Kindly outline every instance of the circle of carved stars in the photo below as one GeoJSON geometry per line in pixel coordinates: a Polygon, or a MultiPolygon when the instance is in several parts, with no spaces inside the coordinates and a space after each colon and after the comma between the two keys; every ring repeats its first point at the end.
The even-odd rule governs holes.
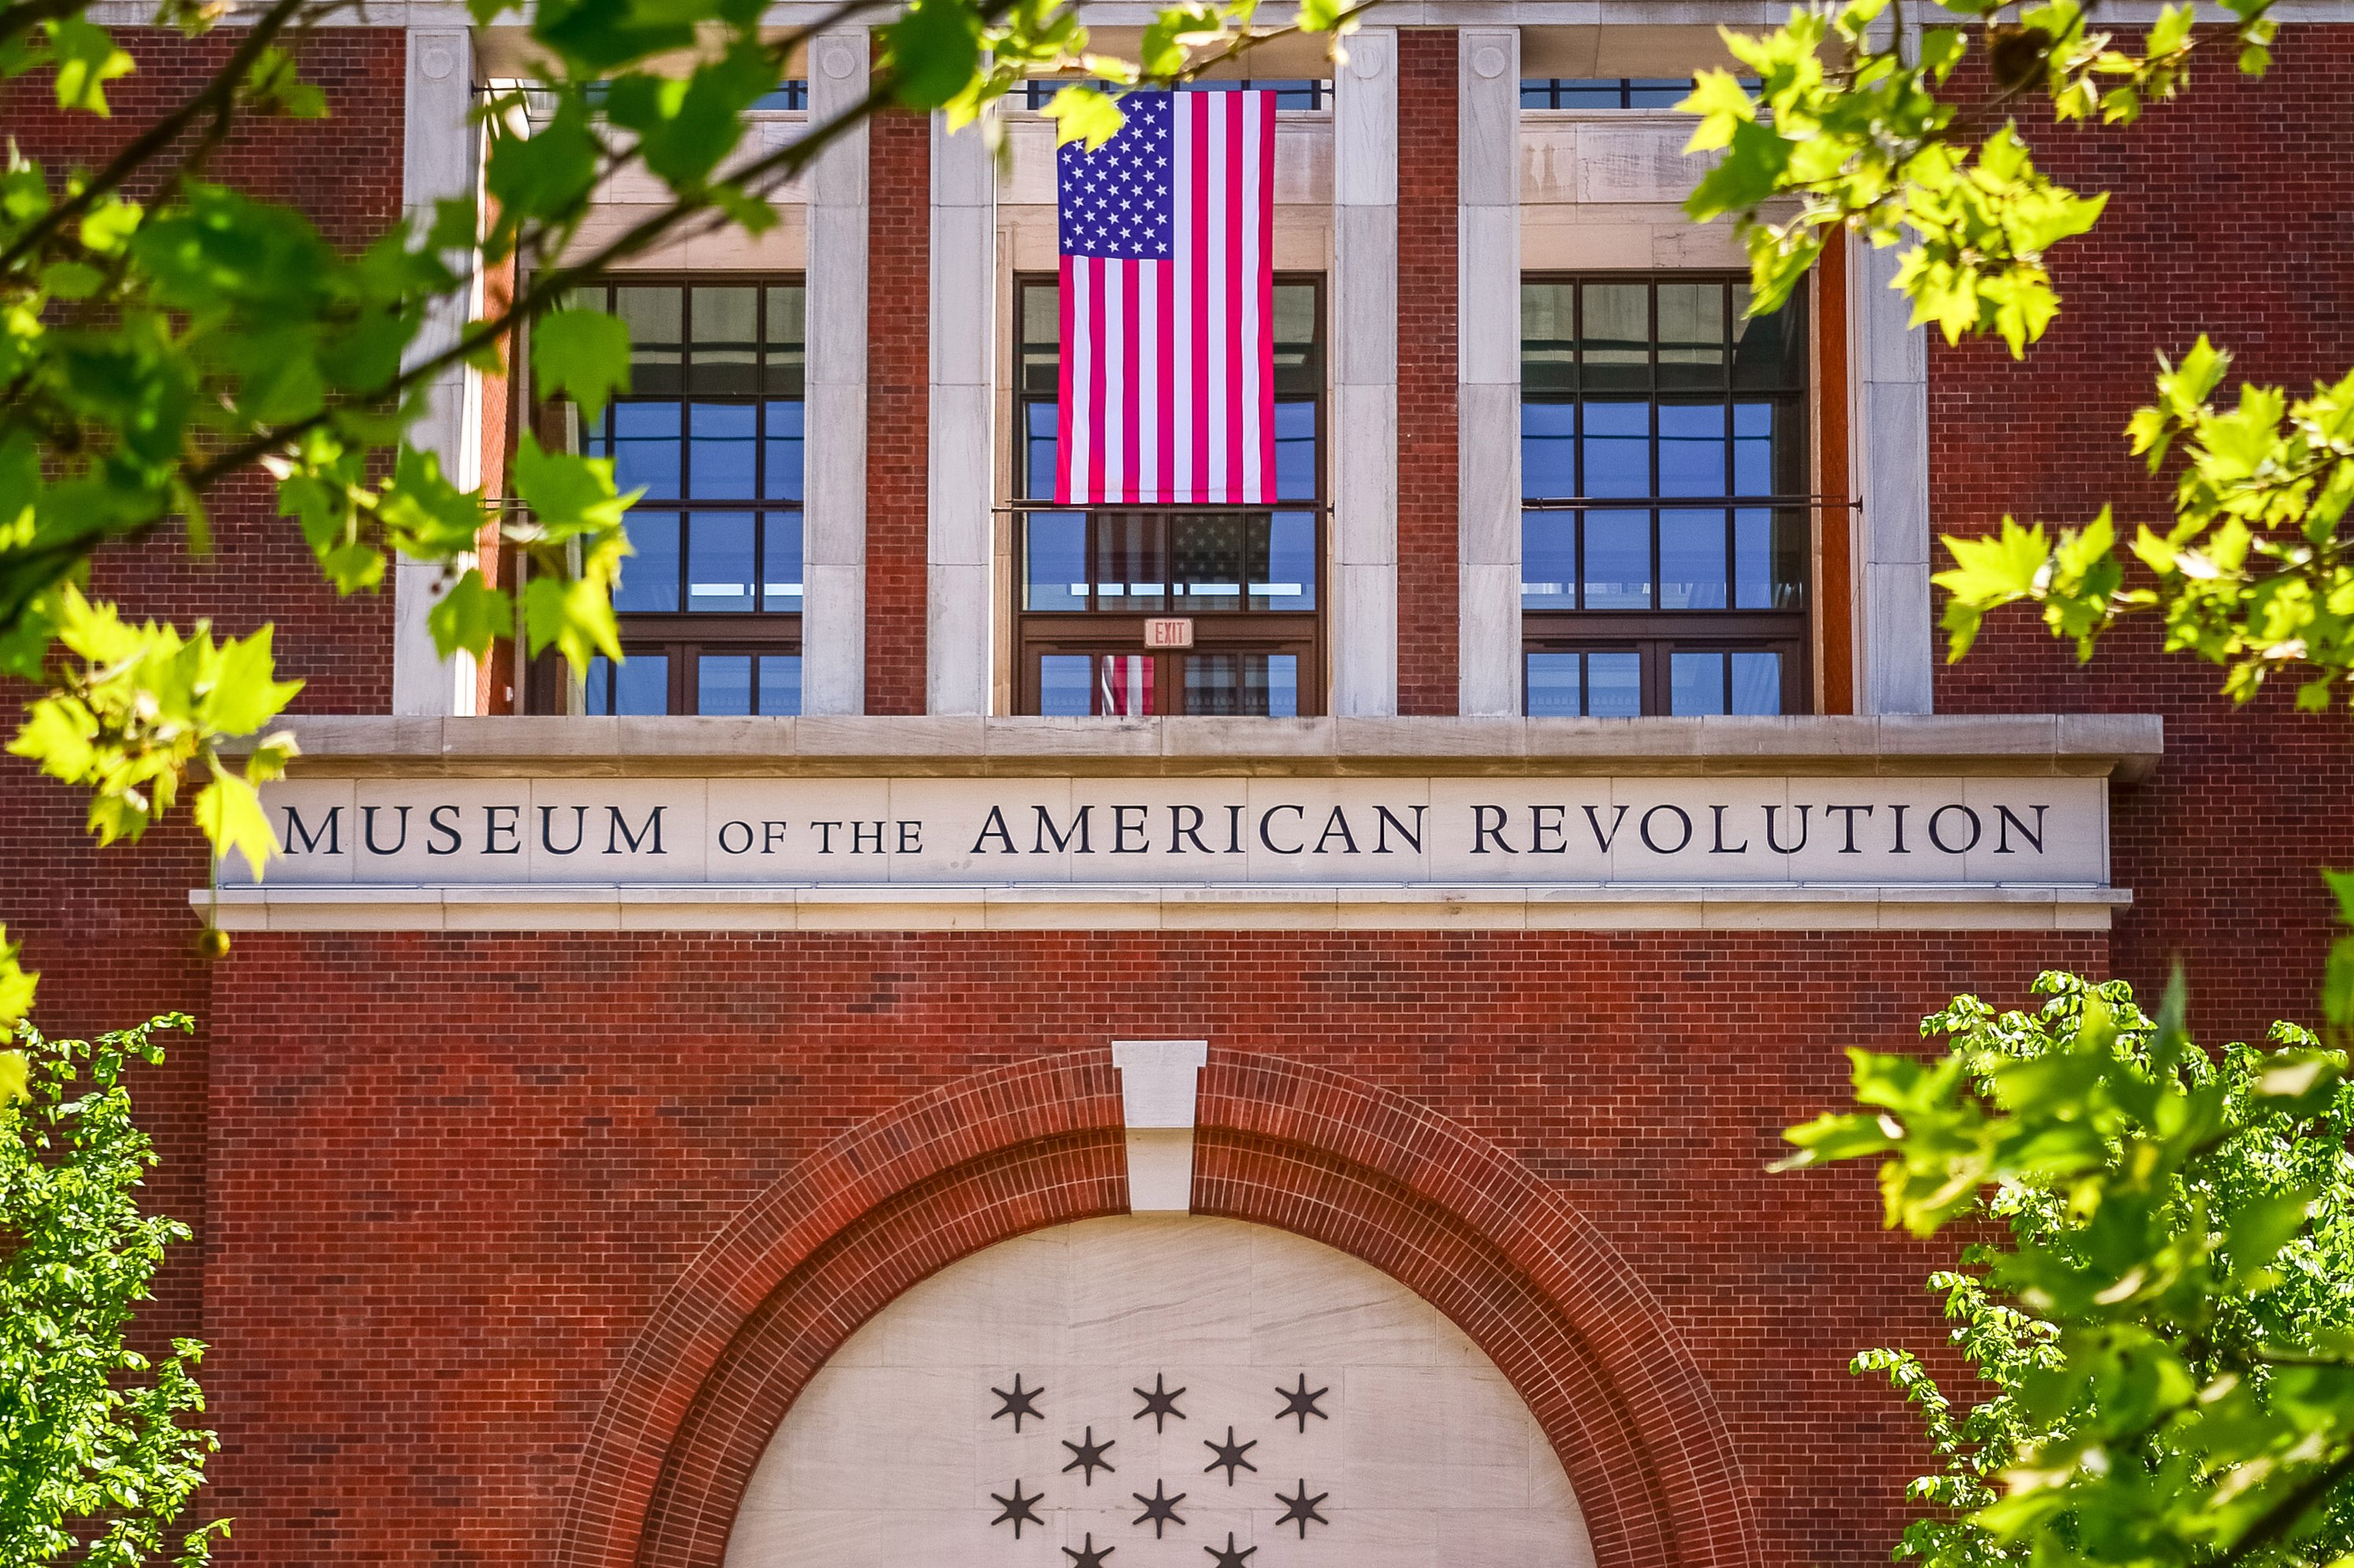
{"type": "Polygon", "coordinates": [[[1133,1523],[1140,1527],[1149,1522],[1152,1524],[1156,1539],[1161,1538],[1165,1525],[1172,1523],[1182,1527],[1186,1521],[1175,1512],[1175,1505],[1184,1499],[1187,1494],[1182,1492],[1172,1497],[1165,1496],[1165,1482],[1156,1479],[1154,1494],[1149,1498],[1140,1492],[1131,1494],[1146,1510],[1133,1523]]]}
{"type": "Polygon", "coordinates": [[[1083,1468],[1083,1480],[1091,1487],[1093,1468],[1100,1467],[1110,1473],[1116,1473],[1116,1469],[1103,1456],[1117,1440],[1108,1439],[1100,1444],[1094,1443],[1091,1425],[1087,1428],[1082,1443],[1074,1443],[1069,1440],[1062,1440],[1062,1445],[1075,1456],[1063,1468],[1065,1473],[1075,1467],[1083,1468]]]}
{"type": "Polygon", "coordinates": [[[1165,1378],[1157,1372],[1154,1390],[1149,1392],[1138,1386],[1132,1391],[1145,1403],[1131,1419],[1140,1420],[1149,1415],[1155,1419],[1156,1433],[1163,1430],[1166,1418],[1172,1416],[1181,1420],[1187,1419],[1186,1414],[1176,1407],[1175,1401],[1187,1391],[1184,1386],[1173,1391],[1165,1390],[1165,1378]]]}
{"type": "Polygon", "coordinates": [[[1309,1392],[1304,1372],[1299,1375],[1297,1390],[1287,1390],[1278,1385],[1275,1391],[1286,1400],[1286,1406],[1273,1417],[1278,1420],[1297,1415],[1299,1432],[1304,1433],[1307,1417],[1311,1414],[1320,1419],[1330,1419],[1329,1415],[1319,1407],[1317,1402],[1331,1391],[1328,1387],[1309,1392]]]}
{"type": "Polygon", "coordinates": [[[1106,1568],[1104,1560],[1116,1551],[1116,1546],[1108,1545],[1102,1549],[1095,1549],[1092,1544],[1092,1535],[1090,1531],[1085,1538],[1082,1549],[1061,1548],[1062,1552],[1071,1559],[1071,1568],[1106,1568]]]}
{"type": "Polygon", "coordinates": [[[1223,1445],[1210,1440],[1204,1440],[1204,1446],[1211,1449],[1215,1457],[1204,1469],[1205,1474],[1223,1468],[1226,1471],[1229,1488],[1235,1484],[1238,1469],[1250,1469],[1256,1473],[1257,1467],[1244,1457],[1248,1449],[1257,1446],[1257,1439],[1236,1444],[1234,1427],[1227,1427],[1226,1439],[1223,1445]]]}
{"type": "Polygon", "coordinates": [[[1216,1568],[1246,1568],[1246,1560],[1258,1550],[1255,1545],[1237,1549],[1234,1533],[1229,1531],[1225,1547],[1205,1546],[1204,1550],[1214,1559],[1216,1568]]]}
{"type": "Polygon", "coordinates": [[[1317,1510],[1317,1505],[1330,1496],[1329,1492],[1309,1496],[1304,1478],[1298,1482],[1299,1491],[1298,1496],[1288,1496],[1278,1490],[1275,1499],[1286,1505],[1286,1512],[1275,1524],[1278,1530],[1282,1524],[1296,1522],[1299,1526],[1299,1538],[1304,1540],[1310,1521],[1330,1525],[1330,1521],[1317,1510]]]}
{"type": "Polygon", "coordinates": [[[991,1388],[991,1392],[1003,1403],[991,1416],[991,1421],[1011,1414],[1013,1418],[1015,1433],[1019,1434],[1023,1417],[1044,1419],[1034,1402],[1044,1392],[1044,1387],[1023,1390],[1022,1374],[1017,1373],[1012,1391],[991,1388]]]}
{"type": "Polygon", "coordinates": [[[1044,1522],[1033,1510],[1032,1505],[1044,1499],[1044,1491],[1024,1498],[1022,1489],[1022,1483],[1018,1478],[1013,1485],[1011,1497],[991,1493],[992,1499],[1001,1504],[1002,1512],[991,1521],[992,1526],[1009,1521],[1013,1523],[1016,1539],[1020,1540],[1022,1525],[1025,1522],[1044,1526],[1044,1522]]]}

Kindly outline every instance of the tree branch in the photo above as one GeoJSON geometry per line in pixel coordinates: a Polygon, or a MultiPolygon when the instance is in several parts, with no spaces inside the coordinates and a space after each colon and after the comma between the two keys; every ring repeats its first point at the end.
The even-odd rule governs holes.
{"type": "Polygon", "coordinates": [[[2332,1464],[2308,1477],[2269,1509],[2221,1554],[2211,1561],[2207,1568],[2234,1568],[2252,1555],[2281,1539],[2335,1487],[2354,1474],[2354,1447],[2350,1447],[2332,1464]]]}

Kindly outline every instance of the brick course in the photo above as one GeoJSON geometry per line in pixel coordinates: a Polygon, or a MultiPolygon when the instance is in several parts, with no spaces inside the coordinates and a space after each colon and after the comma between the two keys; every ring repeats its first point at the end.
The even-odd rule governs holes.
{"type": "Polygon", "coordinates": [[[1403,29],[1398,36],[1399,152],[1398,160],[1398,367],[1397,545],[1398,711],[1405,715],[1450,715],[1458,712],[1458,35],[1454,29],[1403,29]]]}
{"type": "Polygon", "coordinates": [[[928,425],[928,327],[930,123],[927,116],[894,111],[876,116],[869,125],[868,423],[866,458],[866,713],[877,715],[922,715],[928,700],[927,652],[928,425]]]}

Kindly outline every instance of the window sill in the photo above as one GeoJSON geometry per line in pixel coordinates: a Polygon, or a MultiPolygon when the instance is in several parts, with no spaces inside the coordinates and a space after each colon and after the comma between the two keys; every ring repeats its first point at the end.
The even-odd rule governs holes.
{"type": "Polygon", "coordinates": [[[1642,772],[1694,775],[1804,773],[1813,776],[2044,775],[2142,780],[2156,768],[2163,749],[2163,721],[2156,715],[2052,715],[1549,719],[1500,718],[1119,718],[811,716],[797,718],[305,716],[290,721],[302,748],[291,772],[310,778],[479,774],[487,763],[524,764],[534,775],[863,775],[907,769],[938,774],[1199,775],[1238,772],[1331,776],[1419,773],[1568,776],[1642,772]]]}

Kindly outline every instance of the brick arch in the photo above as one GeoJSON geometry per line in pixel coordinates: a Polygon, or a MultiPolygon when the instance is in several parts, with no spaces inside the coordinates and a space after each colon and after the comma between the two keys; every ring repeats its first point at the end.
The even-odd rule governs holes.
{"type": "MultiPolygon", "coordinates": [[[[759,1196],[697,1257],[657,1308],[617,1373],[587,1444],[557,1555],[561,1568],[716,1568],[752,1470],[799,1391],[859,1325],[898,1294],[960,1257],[1034,1229],[1128,1210],[1119,1079],[1105,1051],[1089,1051],[1014,1064],[920,1096],[844,1134],[759,1196]]],[[[1731,1442],[1693,1361],[1630,1267],[1561,1198],[1502,1150],[1422,1106],[1368,1083],[1278,1058],[1214,1053],[1203,1080],[1193,1194],[1196,1211],[1286,1228],[1364,1259],[1433,1302],[1497,1361],[1553,1441],[1578,1496],[1600,1568],[1748,1568],[1762,1559],[1731,1442]]]]}

